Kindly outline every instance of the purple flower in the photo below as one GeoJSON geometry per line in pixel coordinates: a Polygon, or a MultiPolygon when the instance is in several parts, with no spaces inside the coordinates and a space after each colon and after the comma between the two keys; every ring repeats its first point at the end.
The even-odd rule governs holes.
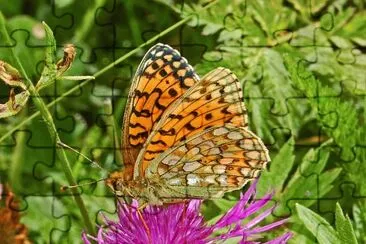
{"type": "MultiPolygon", "coordinates": [[[[119,221],[117,222],[105,218],[107,228],[100,227],[97,236],[95,237],[83,233],[83,239],[84,243],[91,244],[90,240],[94,240],[101,244],[122,243],[132,243],[136,244],[145,243],[157,243],[161,244],[184,243],[194,244],[203,243],[212,243],[221,242],[235,237],[241,239],[240,243],[247,244],[253,244],[257,243],[261,233],[266,232],[280,226],[288,220],[284,219],[262,226],[257,226],[262,220],[271,214],[275,206],[268,208],[261,213],[254,216],[253,215],[264,208],[271,199],[274,193],[269,193],[261,199],[255,200],[255,194],[256,180],[250,187],[246,193],[241,195],[239,202],[233,207],[213,225],[208,225],[199,211],[202,200],[194,200],[184,203],[180,203],[163,206],[149,206],[140,211],[136,210],[138,206],[137,201],[133,201],[132,205],[120,203],[118,207],[118,211],[119,221]],[[243,223],[247,218],[251,219],[243,223]]],[[[278,244],[286,243],[291,238],[292,234],[288,232],[266,243],[271,244],[278,244]]]]}

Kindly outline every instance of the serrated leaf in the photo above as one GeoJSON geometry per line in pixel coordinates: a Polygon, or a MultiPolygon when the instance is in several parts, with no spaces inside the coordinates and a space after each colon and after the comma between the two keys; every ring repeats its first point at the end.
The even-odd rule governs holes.
{"type": "Polygon", "coordinates": [[[356,244],[357,244],[357,240],[353,229],[352,224],[348,216],[344,216],[343,212],[338,202],[336,205],[336,217],[335,215],[336,223],[336,229],[341,243],[356,244]]]}
{"type": "Polygon", "coordinates": [[[327,144],[326,143],[315,150],[312,149],[307,152],[296,171],[291,177],[282,193],[276,195],[276,199],[281,202],[275,211],[278,215],[283,215],[288,214],[288,208],[293,206],[292,204],[300,200],[308,207],[315,203],[317,199],[323,196],[332,189],[334,180],[339,176],[341,169],[337,168],[323,172],[329,157],[329,151],[324,148],[327,144]]]}
{"type": "Polygon", "coordinates": [[[294,162],[295,158],[294,151],[294,139],[290,138],[284,146],[280,150],[276,156],[271,162],[269,166],[270,168],[269,170],[267,169],[262,172],[257,185],[257,195],[259,198],[271,190],[273,190],[276,192],[281,192],[284,186],[284,183],[288,177],[290,172],[293,167],[294,162]]]}
{"type": "Polygon", "coordinates": [[[336,244],[341,243],[337,235],[337,234],[331,225],[323,218],[322,217],[311,210],[299,204],[296,204],[296,207],[298,215],[304,224],[307,229],[315,236],[320,244],[336,244]]]}
{"type": "Polygon", "coordinates": [[[291,79],[293,84],[303,91],[308,98],[308,102],[312,104],[312,106],[318,108],[318,114],[317,119],[322,126],[325,133],[332,137],[336,144],[342,147],[342,153],[345,158],[350,159],[353,155],[352,148],[356,145],[356,141],[358,132],[358,120],[356,108],[352,102],[342,100],[339,94],[335,93],[334,89],[322,84],[319,80],[317,80],[311,72],[304,67],[304,63],[300,61],[296,63],[293,57],[288,56],[285,58],[288,69],[291,75],[291,79]]]}

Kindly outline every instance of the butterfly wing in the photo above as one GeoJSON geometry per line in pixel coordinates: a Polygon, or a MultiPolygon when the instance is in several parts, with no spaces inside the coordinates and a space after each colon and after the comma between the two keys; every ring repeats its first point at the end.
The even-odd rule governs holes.
{"type": "Polygon", "coordinates": [[[226,192],[242,188],[246,182],[257,177],[259,173],[270,159],[266,147],[259,138],[247,129],[243,127],[235,127],[229,124],[222,126],[214,126],[186,139],[158,156],[149,166],[146,172],[146,177],[153,181],[158,179],[159,185],[162,186],[157,193],[163,201],[171,201],[175,199],[198,198],[210,199],[220,197],[226,192]]]}
{"type": "Polygon", "coordinates": [[[211,127],[229,124],[239,127],[247,128],[247,123],[246,110],[243,101],[240,83],[237,78],[230,70],[223,68],[217,68],[206,75],[192,87],[181,97],[174,102],[163,114],[161,119],[155,126],[153,131],[147,140],[145,146],[141,151],[138,157],[134,173],[134,178],[144,177],[146,170],[152,161],[162,153],[178,143],[211,127]]]}
{"type": "Polygon", "coordinates": [[[130,169],[132,178],[132,170],[136,161],[137,156],[151,132],[154,126],[161,118],[164,111],[175,101],[199,80],[198,76],[194,72],[192,68],[182,56],[175,50],[167,45],[157,44],[147,52],[139,66],[133,80],[128,97],[123,124],[123,146],[122,151],[125,167],[130,169]]]}

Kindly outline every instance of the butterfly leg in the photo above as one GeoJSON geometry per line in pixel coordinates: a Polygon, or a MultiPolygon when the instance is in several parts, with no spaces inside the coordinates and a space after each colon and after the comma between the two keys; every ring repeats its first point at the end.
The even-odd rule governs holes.
{"type": "Polygon", "coordinates": [[[140,210],[142,210],[145,206],[146,208],[147,203],[144,203],[144,204],[138,207],[137,210],[136,210],[141,220],[148,235],[149,243],[150,244],[152,243],[151,237],[151,233],[149,228],[144,219],[140,210]]]}

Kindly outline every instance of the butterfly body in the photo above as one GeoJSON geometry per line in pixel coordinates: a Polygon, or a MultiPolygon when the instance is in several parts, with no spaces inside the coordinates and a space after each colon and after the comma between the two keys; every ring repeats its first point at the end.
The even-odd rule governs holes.
{"type": "Polygon", "coordinates": [[[140,206],[145,204],[143,203],[148,203],[154,205],[161,205],[164,203],[158,195],[156,191],[161,188],[158,183],[149,181],[148,179],[142,179],[126,180],[123,175],[124,171],[120,172],[116,172],[112,173],[107,181],[107,185],[109,185],[114,191],[117,196],[127,196],[139,200],[140,206]]]}
{"type": "Polygon", "coordinates": [[[157,44],[147,52],[138,69],[132,83],[123,122],[123,155],[125,167],[120,171],[111,174],[106,183],[118,194],[131,196],[143,203],[159,205],[180,200],[196,198],[203,199],[212,199],[221,197],[224,193],[241,188],[248,181],[254,179],[265,166],[269,159],[268,151],[260,139],[253,133],[248,130],[247,117],[247,112],[244,105],[240,83],[234,74],[230,70],[223,68],[218,68],[208,73],[200,79],[184,58],[180,56],[179,52],[166,45],[157,44]]]}

